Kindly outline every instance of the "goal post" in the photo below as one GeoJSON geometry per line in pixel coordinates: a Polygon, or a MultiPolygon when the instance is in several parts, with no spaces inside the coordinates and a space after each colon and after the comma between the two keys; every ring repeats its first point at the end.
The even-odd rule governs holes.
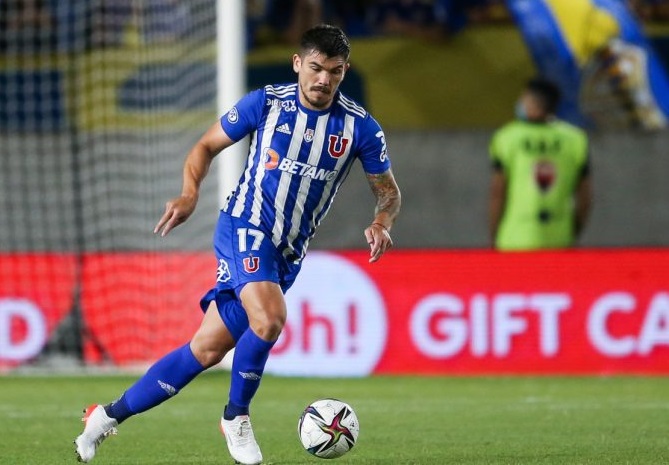
{"type": "MultiPolygon", "coordinates": [[[[217,102],[218,114],[222,115],[232,107],[244,94],[246,85],[246,62],[245,58],[246,44],[245,9],[245,0],[217,0],[216,4],[217,32],[217,102]]],[[[221,206],[227,197],[235,187],[243,168],[247,144],[241,141],[226,149],[219,158],[217,172],[218,178],[219,202],[221,206]]],[[[231,368],[234,349],[225,358],[222,363],[223,368],[231,368]]]]}
{"type": "MultiPolygon", "coordinates": [[[[234,105],[245,92],[246,74],[245,51],[246,47],[245,0],[217,0],[216,4],[217,30],[217,102],[219,115],[221,115],[234,105]]],[[[228,149],[218,162],[219,200],[222,203],[235,186],[243,167],[246,149],[245,144],[239,142],[228,149]]]]}

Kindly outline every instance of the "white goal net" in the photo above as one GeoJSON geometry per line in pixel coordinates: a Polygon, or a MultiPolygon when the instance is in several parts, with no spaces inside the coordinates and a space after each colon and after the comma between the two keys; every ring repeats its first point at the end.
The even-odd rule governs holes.
{"type": "Polygon", "coordinates": [[[200,320],[197,301],[216,274],[211,252],[211,234],[218,203],[215,175],[206,180],[197,211],[188,223],[162,240],[151,232],[168,199],[180,193],[182,161],[188,149],[216,117],[216,10],[214,0],[96,0],[29,0],[0,2],[0,292],[0,369],[59,363],[128,365],[153,360],[174,344],[184,342],[200,320]]]}

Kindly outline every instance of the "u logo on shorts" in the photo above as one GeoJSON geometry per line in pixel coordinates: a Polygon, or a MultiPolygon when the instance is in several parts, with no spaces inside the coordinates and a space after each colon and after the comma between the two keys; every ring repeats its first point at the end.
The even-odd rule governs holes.
{"type": "Polygon", "coordinates": [[[248,257],[243,259],[244,269],[247,273],[252,273],[256,272],[259,268],[259,257],[248,257]]]}

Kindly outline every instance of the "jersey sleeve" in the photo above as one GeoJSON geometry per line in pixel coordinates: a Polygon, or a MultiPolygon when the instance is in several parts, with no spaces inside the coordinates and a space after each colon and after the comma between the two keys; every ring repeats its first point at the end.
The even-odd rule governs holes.
{"type": "Polygon", "coordinates": [[[372,116],[368,114],[362,122],[360,136],[362,141],[359,147],[358,156],[366,173],[373,174],[380,174],[390,169],[391,163],[387,151],[387,145],[384,133],[377,121],[372,116]]]}
{"type": "Polygon", "coordinates": [[[226,113],[221,117],[220,122],[223,129],[230,138],[235,141],[239,141],[257,128],[262,116],[263,106],[265,99],[263,89],[258,89],[247,94],[240,100],[226,113]]]}
{"type": "Polygon", "coordinates": [[[581,179],[586,177],[590,175],[591,170],[590,153],[590,146],[587,134],[579,128],[577,128],[579,136],[578,140],[580,149],[580,163],[579,178],[581,179]]]}
{"type": "Polygon", "coordinates": [[[584,139],[583,158],[579,174],[579,179],[585,178],[591,175],[591,157],[589,143],[587,136],[584,133],[583,138],[584,139]]]}
{"type": "Polygon", "coordinates": [[[504,165],[503,152],[500,141],[501,137],[500,131],[497,131],[493,136],[489,145],[489,154],[491,161],[493,169],[498,170],[502,170],[504,165]]]}

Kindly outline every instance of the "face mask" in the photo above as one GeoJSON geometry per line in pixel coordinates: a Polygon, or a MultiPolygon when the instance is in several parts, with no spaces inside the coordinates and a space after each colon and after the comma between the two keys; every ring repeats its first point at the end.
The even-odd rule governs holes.
{"type": "Polygon", "coordinates": [[[514,111],[517,119],[523,121],[527,121],[527,113],[525,107],[522,102],[521,100],[520,100],[516,102],[514,111]]]}

